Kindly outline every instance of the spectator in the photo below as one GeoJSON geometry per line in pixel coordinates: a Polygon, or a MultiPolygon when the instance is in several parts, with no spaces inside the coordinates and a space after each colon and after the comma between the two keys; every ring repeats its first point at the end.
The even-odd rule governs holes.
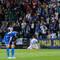
{"type": "Polygon", "coordinates": [[[60,38],[60,30],[58,33],[58,38],[60,38]]]}
{"type": "Polygon", "coordinates": [[[57,33],[60,29],[60,6],[58,5],[60,5],[58,1],[46,0],[31,0],[21,1],[23,2],[19,1],[19,2],[16,0],[3,0],[5,1],[1,0],[0,5],[0,23],[3,23],[1,24],[0,24],[1,30],[5,33],[6,33],[8,28],[9,29],[12,31],[12,30],[17,31],[22,35],[20,36],[25,36],[25,37],[29,36],[30,38],[34,33],[38,39],[38,37],[41,38],[47,38],[46,36],[51,35],[52,32],[55,32],[53,33],[59,35],[57,33]],[[49,34],[47,34],[47,30],[49,30],[49,34]],[[42,37],[42,35],[46,35],[45,36],[45,37],[44,36],[42,37]],[[4,23],[5,22],[7,23],[4,23]],[[13,24],[10,24],[11,23],[13,24]]]}
{"type": "Polygon", "coordinates": [[[22,27],[23,33],[25,37],[26,31],[26,23],[23,19],[22,25],[21,23],[22,27]]]}
{"type": "Polygon", "coordinates": [[[56,10],[55,12],[55,18],[58,22],[58,16],[59,14],[56,10]]]}
{"type": "Polygon", "coordinates": [[[42,36],[42,38],[46,38],[47,31],[47,27],[44,25],[46,24],[42,24],[40,27],[41,32],[42,36]]]}
{"type": "Polygon", "coordinates": [[[51,34],[51,38],[57,38],[56,33],[52,32],[51,34]]]}
{"type": "Polygon", "coordinates": [[[38,39],[38,36],[39,32],[38,34],[40,27],[40,23],[39,20],[37,25],[36,23],[35,34],[38,39]]]}

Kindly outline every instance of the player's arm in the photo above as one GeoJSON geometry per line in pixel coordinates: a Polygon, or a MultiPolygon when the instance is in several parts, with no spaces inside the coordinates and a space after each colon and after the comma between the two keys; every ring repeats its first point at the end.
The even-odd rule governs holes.
{"type": "Polygon", "coordinates": [[[9,44],[11,43],[12,39],[12,37],[10,37],[9,44]]]}

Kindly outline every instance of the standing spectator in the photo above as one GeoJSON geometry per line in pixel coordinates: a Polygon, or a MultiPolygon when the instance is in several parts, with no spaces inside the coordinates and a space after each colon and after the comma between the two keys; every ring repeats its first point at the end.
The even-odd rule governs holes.
{"type": "Polygon", "coordinates": [[[51,37],[51,33],[48,29],[47,34],[47,38],[50,39],[51,37]]]}
{"type": "Polygon", "coordinates": [[[2,31],[6,31],[7,29],[7,27],[5,23],[2,23],[1,29],[2,31]]]}
{"type": "Polygon", "coordinates": [[[33,20],[31,26],[31,30],[32,36],[35,32],[35,25],[33,20]]]}
{"type": "Polygon", "coordinates": [[[58,31],[58,38],[60,38],[60,31],[58,31]]]}
{"type": "Polygon", "coordinates": [[[59,31],[60,29],[60,17],[59,19],[59,31]]]}
{"type": "Polygon", "coordinates": [[[55,12],[55,18],[58,22],[58,16],[59,14],[56,10],[55,12]]]}
{"type": "Polygon", "coordinates": [[[31,15],[28,11],[26,15],[27,20],[30,20],[31,15]]]}
{"type": "Polygon", "coordinates": [[[31,31],[30,26],[28,23],[26,26],[26,32],[25,36],[28,38],[32,37],[30,35],[30,29],[31,31]]]}
{"type": "Polygon", "coordinates": [[[40,27],[41,32],[42,36],[42,38],[46,38],[47,31],[47,27],[44,25],[46,24],[42,24],[40,27]]]}
{"type": "Polygon", "coordinates": [[[38,38],[40,26],[40,22],[38,21],[37,25],[36,23],[35,34],[37,38],[38,38]]]}
{"type": "Polygon", "coordinates": [[[36,0],[32,0],[32,8],[34,12],[36,12],[37,6],[37,1],[36,0]]]}
{"type": "Polygon", "coordinates": [[[17,25],[15,21],[13,24],[13,31],[17,31],[18,33],[19,29],[18,23],[17,25]]]}
{"type": "Polygon", "coordinates": [[[26,32],[26,23],[23,19],[23,22],[21,23],[24,36],[25,36],[26,32]]]}
{"type": "Polygon", "coordinates": [[[55,28],[53,24],[50,24],[49,28],[50,32],[54,31],[55,28]]]}
{"type": "Polygon", "coordinates": [[[5,13],[5,21],[8,21],[8,10],[6,8],[5,13]]]}
{"type": "Polygon", "coordinates": [[[14,13],[13,13],[12,9],[7,11],[9,12],[8,13],[9,21],[13,21],[14,17],[14,13]]]}

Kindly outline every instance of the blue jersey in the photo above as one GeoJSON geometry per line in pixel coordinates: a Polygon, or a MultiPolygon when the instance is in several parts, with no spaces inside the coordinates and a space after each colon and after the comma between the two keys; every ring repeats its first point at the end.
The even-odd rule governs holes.
{"type": "Polygon", "coordinates": [[[17,32],[8,32],[10,33],[6,33],[4,37],[5,43],[7,46],[9,42],[9,40],[11,40],[14,35],[19,33],[17,32]]]}

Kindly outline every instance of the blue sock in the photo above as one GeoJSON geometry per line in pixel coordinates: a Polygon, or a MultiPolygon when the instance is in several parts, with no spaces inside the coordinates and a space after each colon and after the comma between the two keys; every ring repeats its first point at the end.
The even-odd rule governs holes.
{"type": "Polygon", "coordinates": [[[11,54],[13,58],[14,55],[14,48],[11,48],[11,54]]]}
{"type": "Polygon", "coordinates": [[[9,58],[9,48],[7,48],[7,55],[9,58]]]}

